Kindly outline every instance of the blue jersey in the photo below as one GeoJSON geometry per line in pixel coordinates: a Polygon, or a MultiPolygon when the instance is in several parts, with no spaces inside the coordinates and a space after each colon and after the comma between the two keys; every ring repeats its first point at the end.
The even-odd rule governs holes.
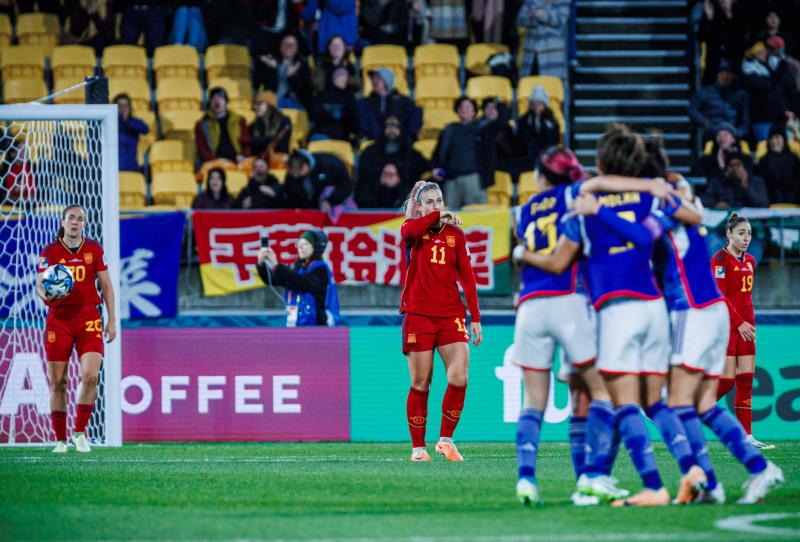
{"type": "MultiPolygon", "coordinates": [[[[525,243],[527,249],[538,253],[549,254],[554,251],[558,238],[564,231],[563,217],[568,211],[573,194],[568,190],[569,185],[561,185],[535,195],[525,204],[521,206],[517,223],[517,237],[525,243]]],[[[557,275],[549,273],[532,266],[524,265],[521,274],[520,302],[533,297],[565,295],[576,292],[576,280],[577,268],[574,264],[565,272],[557,275]]]]}

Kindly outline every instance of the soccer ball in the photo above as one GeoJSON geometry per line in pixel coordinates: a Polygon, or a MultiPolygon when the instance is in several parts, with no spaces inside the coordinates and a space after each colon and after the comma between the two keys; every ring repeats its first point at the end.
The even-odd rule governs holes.
{"type": "Polygon", "coordinates": [[[57,264],[49,267],[44,271],[42,279],[42,285],[46,293],[54,296],[67,294],[72,290],[74,283],[74,278],[72,273],[69,268],[62,264],[57,264]]]}

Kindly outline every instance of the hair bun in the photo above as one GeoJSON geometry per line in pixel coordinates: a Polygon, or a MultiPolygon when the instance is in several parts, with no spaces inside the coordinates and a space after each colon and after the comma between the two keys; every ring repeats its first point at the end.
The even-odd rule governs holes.
{"type": "Polygon", "coordinates": [[[580,167],[574,166],[570,166],[566,168],[566,174],[572,182],[577,182],[583,178],[583,173],[580,167]]]}

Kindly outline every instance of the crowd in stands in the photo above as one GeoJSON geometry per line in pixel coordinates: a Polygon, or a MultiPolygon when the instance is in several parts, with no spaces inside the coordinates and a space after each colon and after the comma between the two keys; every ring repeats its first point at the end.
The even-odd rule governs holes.
{"type": "Polygon", "coordinates": [[[772,205],[800,205],[800,135],[798,120],[800,113],[800,67],[797,30],[800,26],[800,3],[795,0],[772,1],[750,0],[703,0],[696,3],[694,11],[698,23],[697,36],[703,45],[704,56],[703,85],[691,100],[689,111],[705,142],[704,153],[696,162],[696,175],[706,178],[708,184],[704,198],[705,205],[718,208],[739,207],[766,207],[772,205]]]}

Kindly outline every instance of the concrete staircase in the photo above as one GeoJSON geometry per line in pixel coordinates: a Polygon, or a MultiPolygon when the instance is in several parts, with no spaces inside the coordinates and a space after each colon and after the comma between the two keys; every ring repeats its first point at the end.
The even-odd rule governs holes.
{"type": "Polygon", "coordinates": [[[693,162],[692,125],[686,109],[692,90],[690,64],[687,55],[689,9],[686,0],[577,0],[577,51],[579,66],[573,67],[571,83],[571,145],[584,165],[594,166],[595,142],[611,122],[625,122],[641,133],[653,127],[662,131],[674,170],[687,174],[693,162]]]}

